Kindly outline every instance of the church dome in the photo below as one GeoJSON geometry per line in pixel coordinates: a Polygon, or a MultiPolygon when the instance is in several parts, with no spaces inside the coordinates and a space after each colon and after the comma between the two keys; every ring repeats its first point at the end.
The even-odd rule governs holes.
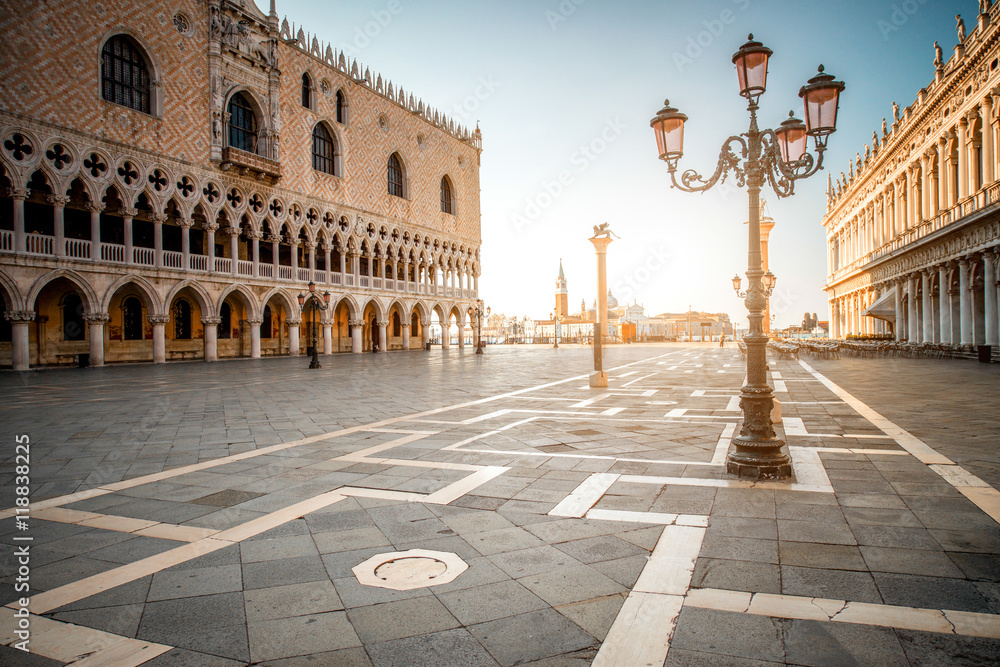
{"type": "Polygon", "coordinates": [[[607,304],[608,309],[617,308],[619,304],[616,298],[612,294],[610,289],[608,289],[607,304]]]}

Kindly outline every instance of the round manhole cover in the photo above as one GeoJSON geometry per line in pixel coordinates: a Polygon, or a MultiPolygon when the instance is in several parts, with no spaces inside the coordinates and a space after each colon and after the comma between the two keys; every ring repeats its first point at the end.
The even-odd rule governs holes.
{"type": "Polygon", "coordinates": [[[375,568],[375,573],[378,578],[389,583],[409,585],[416,584],[428,584],[446,572],[448,568],[447,564],[435,558],[423,557],[407,557],[393,560],[382,564],[375,568]]]}
{"type": "Polygon", "coordinates": [[[467,569],[468,565],[454,553],[414,549],[408,551],[376,555],[352,568],[359,582],[365,585],[400,590],[406,590],[443,584],[451,582],[467,569]]]}

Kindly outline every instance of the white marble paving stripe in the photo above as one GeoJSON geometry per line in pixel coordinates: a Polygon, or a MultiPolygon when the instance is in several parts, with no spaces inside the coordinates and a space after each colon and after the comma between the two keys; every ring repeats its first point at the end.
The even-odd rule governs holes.
{"type": "Polygon", "coordinates": [[[730,397],[728,404],[724,410],[734,412],[740,412],[740,395],[730,397]]]}
{"type": "Polygon", "coordinates": [[[736,427],[736,423],[731,423],[726,425],[720,435],[711,463],[715,465],[721,465],[725,463],[731,441],[736,427]]]}
{"type": "Polygon", "coordinates": [[[774,388],[774,393],[787,393],[788,391],[784,380],[773,380],[774,388]]]}
{"type": "Polygon", "coordinates": [[[1000,638],[1000,615],[949,610],[931,609],[798,596],[711,589],[694,589],[689,591],[684,602],[686,606],[783,618],[849,623],[975,637],[1000,638]]]}
{"type": "Polygon", "coordinates": [[[472,448],[459,450],[463,452],[489,454],[504,456],[526,456],[552,458],[570,458],[632,462],[650,464],[654,463],[687,466],[709,466],[718,464],[706,461],[645,459],[604,455],[592,455],[573,453],[553,453],[529,451],[501,450],[479,449],[472,448]]]}
{"type": "Polygon", "coordinates": [[[794,463],[793,470],[796,482],[806,484],[828,487],[832,489],[832,485],[820,458],[819,454],[821,450],[817,448],[807,448],[788,446],[789,453],[794,463]]]}
{"type": "Polygon", "coordinates": [[[338,492],[329,492],[300,502],[199,540],[44,592],[31,597],[31,609],[36,613],[44,613],[121,585],[152,574],[181,563],[231,545],[344,499],[346,494],[342,494],[338,492]]]}
{"type": "Polygon", "coordinates": [[[372,460],[371,455],[390,449],[407,444],[414,441],[422,439],[428,434],[422,433],[417,434],[412,434],[384,443],[338,457],[335,460],[359,462],[372,460]]]}
{"type": "Polygon", "coordinates": [[[652,396],[656,394],[658,390],[656,389],[651,389],[643,391],[639,396],[648,397],[652,396]]]}
{"type": "Polygon", "coordinates": [[[578,402],[568,407],[574,408],[578,408],[590,406],[594,403],[612,396],[612,393],[604,393],[578,402]]]}
{"type": "Polygon", "coordinates": [[[781,373],[776,370],[771,372],[771,377],[776,380],[778,380],[782,379],[781,373]]]}
{"type": "Polygon", "coordinates": [[[395,500],[407,502],[422,502],[426,500],[426,495],[417,493],[396,491],[392,490],[357,487],[340,487],[336,491],[346,496],[374,498],[388,500],[395,500]]]}
{"type": "Polygon", "coordinates": [[[940,454],[928,446],[922,441],[884,417],[861,401],[800,360],[799,363],[804,369],[857,412],[894,439],[901,447],[922,462],[929,465],[936,464],[953,465],[954,462],[940,454]]]}
{"type": "Polygon", "coordinates": [[[423,502],[447,505],[485,483],[506,472],[510,468],[498,466],[490,466],[481,469],[425,497],[423,502]]]}
{"type": "Polygon", "coordinates": [[[694,567],[706,530],[701,527],[679,526],[665,526],[649,559],[608,633],[592,665],[599,667],[625,667],[662,665],[667,655],[671,638],[693,574],[694,567]]]}
{"type": "Polygon", "coordinates": [[[604,494],[619,478],[619,474],[603,473],[595,473],[582,482],[575,490],[547,513],[554,516],[581,517],[597,503],[604,494]]]}
{"type": "Polygon", "coordinates": [[[653,376],[657,373],[652,373],[647,375],[634,379],[622,385],[623,387],[627,387],[642,380],[646,379],[653,376]]]}
{"type": "MultiPolygon", "coordinates": [[[[624,482],[667,485],[713,487],[740,488],[754,488],[829,493],[833,493],[833,488],[828,484],[802,483],[798,482],[791,483],[768,481],[756,481],[737,479],[718,479],[679,477],[651,476],[622,475],[620,481],[624,482]]],[[[798,464],[793,460],[793,471],[798,464]]]]}
{"type": "Polygon", "coordinates": [[[196,541],[215,534],[218,530],[135,519],[113,515],[99,514],[57,507],[40,510],[34,514],[35,518],[55,522],[80,525],[114,531],[188,542],[196,541]]]}
{"type": "Polygon", "coordinates": [[[704,515],[692,515],[620,510],[613,510],[591,509],[584,516],[591,519],[608,520],[627,522],[667,525],[695,526],[708,527],[708,517],[704,515]]]}
{"type": "MultiPolygon", "coordinates": [[[[407,421],[429,421],[422,418],[450,411],[503,399],[586,378],[587,374],[572,377],[483,398],[374,422],[253,450],[135,478],[121,482],[32,503],[33,510],[56,507],[107,494],[112,492],[215,467],[295,447],[407,421]]],[[[656,360],[677,353],[670,352],[609,369],[608,373],[631,366],[656,360]]],[[[15,516],[15,507],[0,511],[0,519],[15,516]]],[[[462,422],[436,422],[457,424],[462,422]]]]}
{"type": "Polygon", "coordinates": [[[623,407],[615,407],[604,410],[599,414],[607,416],[612,416],[617,414],[627,409],[623,407]]]}
{"type": "MultiPolygon", "coordinates": [[[[31,654],[70,664],[76,667],[112,666],[117,667],[135,667],[169,651],[172,647],[122,636],[41,616],[30,614],[29,618],[31,633],[28,645],[31,654]]],[[[18,624],[13,609],[0,607],[0,645],[9,646],[21,640],[13,634],[18,624]]]]}

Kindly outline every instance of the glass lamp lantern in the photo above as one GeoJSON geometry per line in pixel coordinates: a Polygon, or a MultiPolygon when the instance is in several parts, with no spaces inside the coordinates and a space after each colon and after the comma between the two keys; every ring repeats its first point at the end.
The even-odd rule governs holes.
{"type": "Polygon", "coordinates": [[[736,67],[737,71],[740,89],[740,95],[748,99],[755,99],[765,92],[768,61],[773,52],[761,43],[753,40],[753,34],[749,34],[747,42],[733,55],[732,61],[736,67]]]}
{"type": "Polygon", "coordinates": [[[732,284],[735,292],[739,293],[740,291],[742,280],[740,276],[737,273],[732,279],[732,284]]]}
{"type": "Polygon", "coordinates": [[[807,130],[805,124],[800,120],[794,117],[793,113],[789,111],[789,117],[775,130],[783,162],[788,163],[794,163],[801,159],[806,152],[807,130]]]}
{"type": "Polygon", "coordinates": [[[845,89],[845,83],[834,80],[834,76],[824,72],[824,67],[820,64],[817,74],[812,78],[800,89],[799,96],[803,99],[806,118],[807,135],[814,137],[817,148],[825,146],[828,135],[832,134],[836,129],[839,100],[839,94],[845,89]]]}
{"type": "Polygon", "coordinates": [[[664,100],[664,106],[651,121],[650,125],[655,133],[660,159],[675,165],[683,153],[683,129],[687,116],[670,106],[669,100],[664,100]]]}
{"type": "Polygon", "coordinates": [[[773,290],[776,284],[776,276],[768,270],[763,277],[764,286],[769,292],[773,290]]]}

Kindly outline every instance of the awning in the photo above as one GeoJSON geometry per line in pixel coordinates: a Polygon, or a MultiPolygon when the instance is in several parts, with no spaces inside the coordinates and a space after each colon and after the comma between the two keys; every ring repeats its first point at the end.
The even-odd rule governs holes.
{"type": "Polygon", "coordinates": [[[862,315],[869,316],[884,320],[891,323],[895,323],[895,294],[894,290],[888,290],[871,305],[862,315]]]}

